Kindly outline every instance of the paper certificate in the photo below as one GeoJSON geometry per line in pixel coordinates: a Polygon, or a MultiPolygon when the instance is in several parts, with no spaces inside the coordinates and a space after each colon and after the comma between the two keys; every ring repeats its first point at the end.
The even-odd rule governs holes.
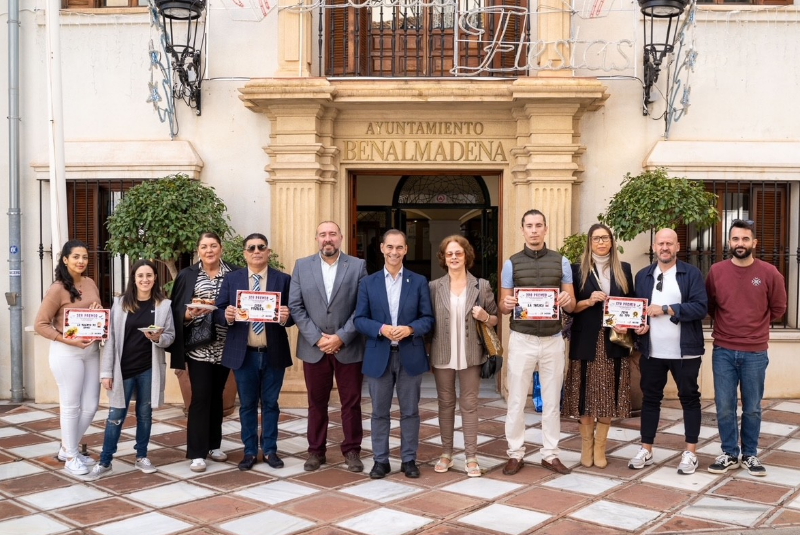
{"type": "Polygon", "coordinates": [[[643,298],[608,297],[604,304],[603,326],[608,327],[618,326],[624,328],[631,328],[636,329],[642,326],[646,319],[646,315],[648,300],[643,298]]]}
{"type": "Polygon", "coordinates": [[[110,311],[109,309],[76,309],[64,309],[64,318],[62,331],[64,339],[95,340],[107,340],[108,334],[110,311]]]}
{"type": "Polygon", "coordinates": [[[514,294],[517,299],[518,303],[513,312],[513,320],[555,320],[560,318],[560,309],[557,302],[560,289],[555,288],[514,288],[514,294]]]}
{"type": "Polygon", "coordinates": [[[279,322],[280,292],[275,292],[247,291],[239,290],[237,293],[237,304],[236,321],[264,322],[275,323],[279,322]]]}

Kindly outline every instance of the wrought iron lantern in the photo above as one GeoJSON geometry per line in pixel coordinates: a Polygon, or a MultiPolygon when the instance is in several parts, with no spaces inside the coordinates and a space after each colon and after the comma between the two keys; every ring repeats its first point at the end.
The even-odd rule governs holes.
{"type": "Polygon", "coordinates": [[[173,96],[178,99],[182,99],[190,108],[195,109],[197,115],[201,115],[201,93],[202,73],[201,56],[204,40],[204,32],[200,32],[202,37],[198,48],[197,41],[200,20],[206,7],[206,0],[155,0],[155,6],[158,13],[161,17],[166,36],[166,51],[170,54],[174,76],[173,83],[173,96]]]}
{"type": "Polygon", "coordinates": [[[666,56],[674,51],[676,37],[680,24],[680,18],[689,3],[689,0],[639,0],[641,11],[644,16],[644,52],[643,56],[644,100],[643,114],[648,115],[647,105],[651,102],[651,91],[659,76],[662,64],[666,56]],[[666,32],[656,35],[656,32],[662,32],[662,24],[655,25],[657,20],[666,22],[666,32]]]}

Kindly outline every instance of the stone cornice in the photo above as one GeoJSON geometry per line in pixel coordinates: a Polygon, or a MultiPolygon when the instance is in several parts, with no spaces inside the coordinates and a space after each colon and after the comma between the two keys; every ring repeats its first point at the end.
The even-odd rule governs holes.
{"type": "Polygon", "coordinates": [[[563,105],[574,106],[577,113],[596,110],[603,105],[608,96],[605,85],[594,79],[564,78],[528,78],[501,80],[449,79],[401,79],[395,78],[373,79],[277,78],[251,80],[240,89],[240,98],[248,108],[256,112],[266,112],[269,106],[289,103],[296,104],[312,102],[343,109],[356,105],[360,108],[373,103],[377,106],[384,106],[388,103],[425,105],[430,104],[439,106],[443,103],[456,103],[464,107],[474,103],[486,108],[504,108],[526,105],[552,107],[554,112],[563,105]]]}

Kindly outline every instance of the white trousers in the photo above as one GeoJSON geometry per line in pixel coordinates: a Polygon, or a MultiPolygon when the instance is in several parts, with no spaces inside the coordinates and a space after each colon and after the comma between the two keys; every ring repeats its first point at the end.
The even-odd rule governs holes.
{"type": "Polygon", "coordinates": [[[543,440],[541,451],[542,459],[550,461],[559,455],[558,445],[560,434],[560,404],[566,358],[565,353],[565,343],[562,335],[543,337],[534,336],[511,331],[508,352],[505,364],[507,369],[508,405],[505,431],[508,444],[508,458],[522,459],[525,454],[524,438],[525,432],[524,411],[532,382],[532,376],[537,364],[539,369],[543,407],[541,424],[543,440]]]}
{"type": "Polygon", "coordinates": [[[94,343],[86,349],[77,348],[54,340],[50,346],[49,361],[50,367],[59,388],[60,420],[62,445],[68,457],[74,457],[78,452],[79,442],[92,422],[98,408],[100,388],[99,369],[100,361],[98,344],[94,343]]]}

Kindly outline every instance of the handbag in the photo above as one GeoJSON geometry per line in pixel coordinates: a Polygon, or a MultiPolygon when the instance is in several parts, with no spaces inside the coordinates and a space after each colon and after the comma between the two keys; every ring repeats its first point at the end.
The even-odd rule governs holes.
{"type": "Polygon", "coordinates": [[[502,366],[502,362],[503,348],[500,340],[496,333],[495,329],[486,323],[475,320],[477,334],[480,341],[488,358],[482,365],[480,374],[481,378],[491,378],[502,366]]]}
{"type": "Polygon", "coordinates": [[[217,340],[216,326],[213,321],[213,314],[206,314],[197,321],[188,326],[188,330],[184,338],[184,345],[185,349],[190,351],[202,346],[207,345],[217,340]]]}
{"type": "Polygon", "coordinates": [[[632,336],[630,331],[625,331],[627,332],[620,334],[611,327],[609,339],[611,342],[624,347],[628,349],[628,350],[632,350],[634,345],[632,336]]]}

